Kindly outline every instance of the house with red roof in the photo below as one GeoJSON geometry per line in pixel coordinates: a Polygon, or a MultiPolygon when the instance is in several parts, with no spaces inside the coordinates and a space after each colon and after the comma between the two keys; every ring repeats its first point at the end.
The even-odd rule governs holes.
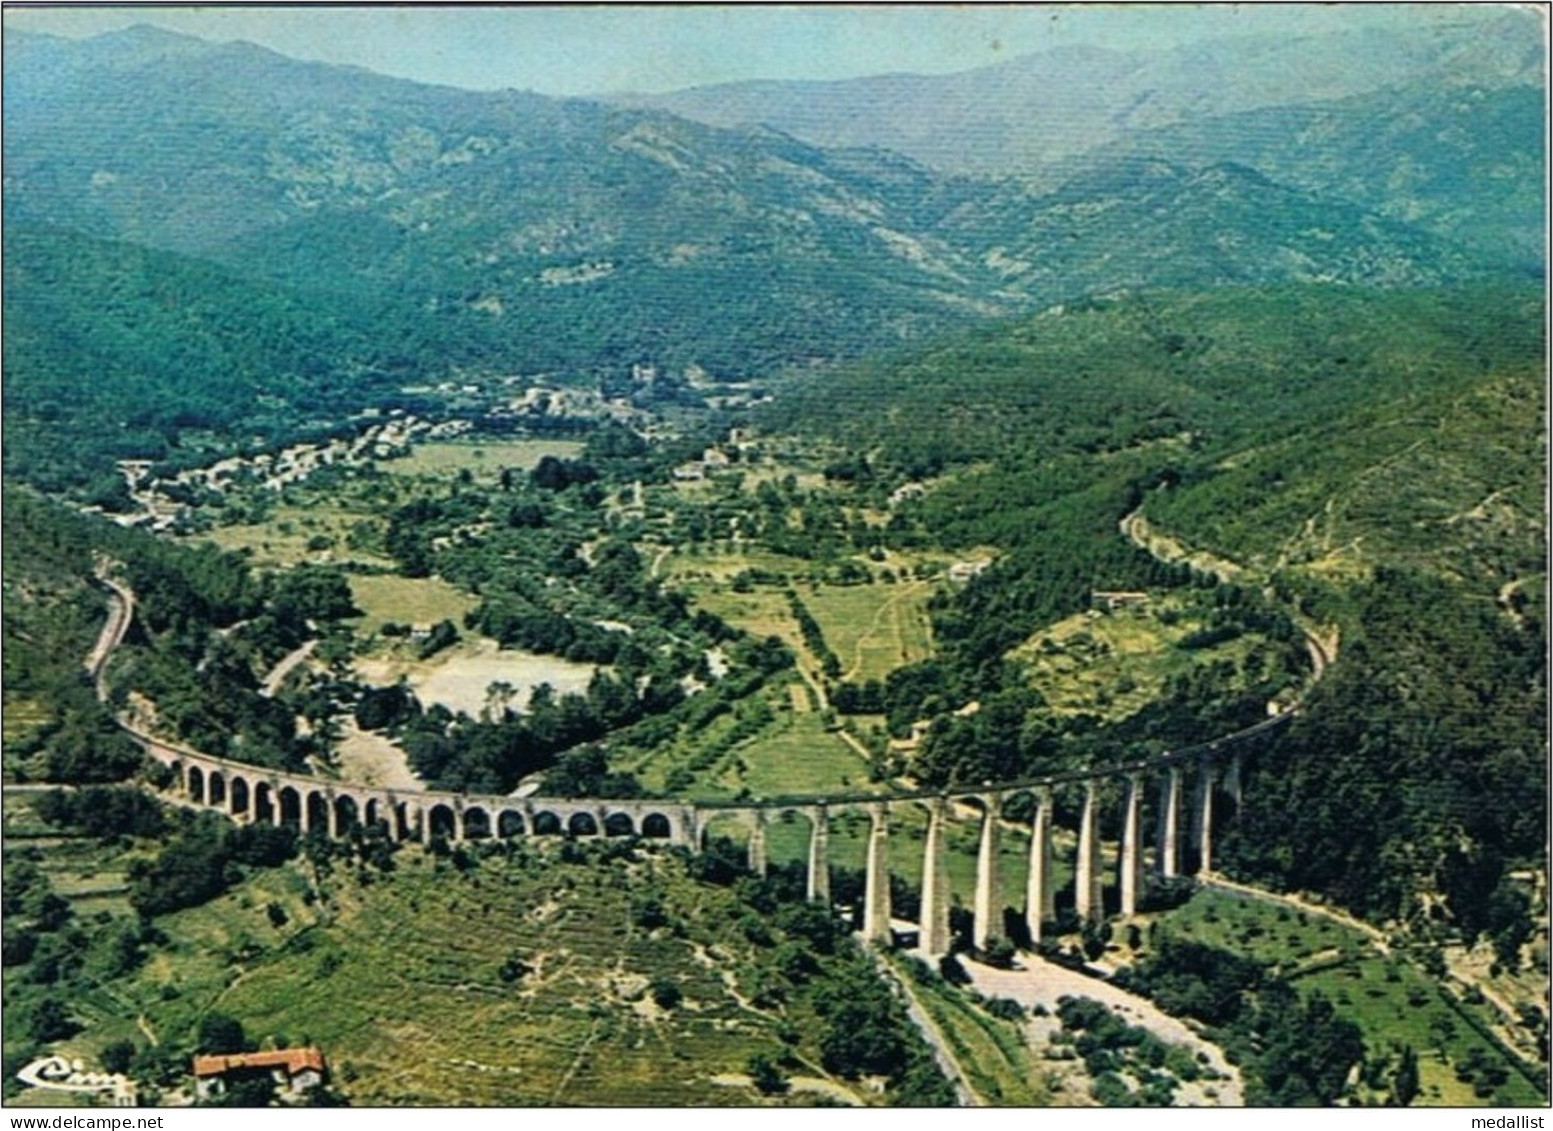
{"type": "Polygon", "coordinates": [[[260,1074],[268,1074],[274,1081],[281,1099],[299,1097],[322,1084],[326,1074],[326,1064],[320,1048],[308,1047],[233,1054],[194,1056],[193,1067],[197,1096],[202,1099],[220,1095],[231,1081],[260,1074]]]}

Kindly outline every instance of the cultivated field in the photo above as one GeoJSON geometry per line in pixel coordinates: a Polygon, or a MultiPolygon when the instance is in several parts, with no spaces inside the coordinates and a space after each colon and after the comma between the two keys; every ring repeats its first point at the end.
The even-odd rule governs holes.
{"type": "MultiPolygon", "coordinates": [[[[210,1008],[238,1016],[255,1039],[320,1044],[353,1104],[692,1106],[763,1103],[743,1074],[750,1055],[791,1056],[794,1090],[770,1102],[808,1104],[820,1088],[852,1105],[878,1102],[863,1087],[828,1076],[818,1065],[813,1014],[799,1001],[780,1011],[749,1005],[750,944],[733,930],[738,908],[729,891],[691,884],[676,863],[660,858],[568,863],[551,853],[540,859],[521,852],[460,870],[412,852],[400,853],[394,880],[365,886],[340,871],[325,879],[326,900],[309,906],[298,875],[289,871],[267,872],[238,892],[162,921],[173,943],[117,993],[165,1038],[182,1038],[210,1008]],[[638,925],[632,903],[653,890],[660,894],[672,922],[651,928],[638,925]],[[657,978],[673,981],[685,998],[676,1008],[658,1006],[649,987],[657,978]],[[778,1031],[785,1014],[803,1037],[785,1046],[778,1031]],[[287,920],[277,928],[267,907],[274,904],[287,920]]],[[[117,1036],[145,1040],[129,1021],[93,1028],[92,1044],[117,1036]]]]}
{"type": "Polygon", "coordinates": [[[506,467],[524,472],[536,466],[544,457],[575,458],[585,446],[580,441],[536,439],[522,440],[484,440],[476,442],[435,442],[416,444],[408,456],[381,462],[381,468],[399,475],[449,477],[467,469],[478,480],[495,480],[506,467]]]}
{"type": "Polygon", "coordinates": [[[476,606],[477,599],[437,577],[407,578],[390,574],[351,574],[348,578],[354,603],[365,614],[357,623],[358,631],[364,635],[377,632],[384,623],[392,622],[404,625],[430,625],[447,619],[460,626],[465,614],[476,606]]]}
{"type": "Polygon", "coordinates": [[[825,586],[801,590],[802,599],[822,628],[826,641],[842,662],[843,678],[853,681],[881,679],[894,669],[927,658],[932,652],[931,628],[925,603],[936,588],[931,582],[915,581],[899,583],[846,586],[825,586]]]}

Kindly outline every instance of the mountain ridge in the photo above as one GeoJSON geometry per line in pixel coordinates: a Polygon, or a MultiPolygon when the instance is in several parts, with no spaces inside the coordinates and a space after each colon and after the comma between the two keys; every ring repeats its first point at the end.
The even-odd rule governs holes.
{"type": "MultiPolygon", "coordinates": [[[[136,32],[116,48],[112,36],[86,42],[85,58],[121,62],[80,66],[67,85],[17,59],[6,70],[7,220],[58,226],[210,259],[228,268],[374,310],[391,323],[436,316],[418,334],[452,342],[451,362],[509,365],[525,355],[539,368],[646,360],[730,373],[889,345],[944,328],[968,313],[995,316],[1060,300],[1086,288],[1163,284],[1156,251],[1140,257],[1125,246],[1134,239],[1088,222],[1077,239],[1021,184],[941,175],[880,147],[826,150],[772,129],[724,130],[663,113],[517,92],[469,92],[288,58],[247,44],[210,45],[136,32]],[[1058,255],[1050,272],[1022,276],[999,265],[1054,233],[1080,252],[1058,255]],[[990,242],[976,226],[1009,233],[990,242]]],[[[1460,270],[1460,256],[1414,232],[1350,223],[1356,246],[1392,241],[1372,257],[1394,265],[1387,278],[1413,284],[1460,270]]],[[[1255,217],[1214,217],[1211,195],[1198,190],[1178,240],[1197,245],[1255,217]]],[[[1315,247],[1270,257],[1296,276],[1350,278],[1350,266],[1315,247]]],[[[1214,264],[1207,281],[1262,277],[1256,263],[1214,264]]],[[[1224,243],[1221,259],[1239,244],[1266,258],[1249,231],[1224,243]]],[[[1299,197],[1295,212],[1320,211],[1321,203],[1299,197]]]]}
{"type": "MultiPolygon", "coordinates": [[[[411,386],[463,375],[564,374],[583,380],[622,373],[639,364],[721,378],[760,377],[923,341],[963,325],[1123,290],[1308,282],[1409,288],[1492,275],[1495,263],[1385,211],[1310,192],[1217,150],[1200,169],[1139,147],[1076,166],[1056,185],[943,174],[882,146],[824,149],[773,128],[719,129],[666,113],[514,91],[470,92],[289,58],[247,43],[213,44],[143,28],[76,44],[37,37],[5,68],[5,218],[15,231],[55,230],[157,250],[218,266],[222,294],[243,280],[262,296],[282,295],[348,328],[353,373],[384,372],[411,386]]],[[[8,375],[8,399],[29,405],[95,370],[142,374],[159,344],[133,332],[102,337],[98,305],[62,276],[37,272],[7,277],[25,349],[8,375]],[[103,344],[101,361],[87,360],[82,341],[103,344]]],[[[93,284],[117,277],[124,256],[103,244],[64,240],[93,284]]],[[[112,290],[115,324],[173,329],[160,309],[134,310],[147,297],[134,287],[112,290]]],[[[155,260],[193,294],[207,274],[182,260],[155,260]]],[[[232,325],[232,369],[248,373],[249,345],[232,325]]],[[[169,389],[146,390],[158,417],[169,389]]],[[[199,330],[215,358],[227,349],[199,330]]]]}
{"type": "Polygon", "coordinates": [[[1448,84],[1458,80],[1501,85],[1539,84],[1544,81],[1540,24],[1522,12],[1506,12],[1495,17],[1399,32],[1366,29],[1306,37],[1235,36],[1179,47],[1126,51],[1080,46],[1058,48],[948,75],[894,75],[818,81],[763,80],[702,86],[660,95],[607,95],[621,104],[653,106],[715,124],[742,125],[765,122],[822,145],[877,142],[947,171],[1018,173],[1097,147],[1129,128],[1158,127],[1189,117],[1208,117],[1272,105],[1317,102],[1380,90],[1400,82],[1448,84]],[[1472,27],[1473,39],[1463,47],[1460,27],[1472,27]]]}

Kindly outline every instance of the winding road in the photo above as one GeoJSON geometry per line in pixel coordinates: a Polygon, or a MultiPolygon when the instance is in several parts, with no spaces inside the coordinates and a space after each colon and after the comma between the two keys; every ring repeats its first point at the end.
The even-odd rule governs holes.
{"type": "MultiPolygon", "coordinates": [[[[1208,550],[1190,548],[1177,537],[1157,530],[1141,512],[1141,507],[1130,512],[1119,521],[1119,530],[1129,541],[1164,564],[1173,565],[1185,563],[1227,584],[1241,583],[1252,579],[1251,569],[1208,550]]],[[[1340,640],[1338,627],[1332,624],[1319,631],[1294,609],[1287,609],[1290,618],[1302,634],[1312,665],[1310,687],[1320,681],[1329,666],[1337,659],[1340,640]]]]}
{"type": "Polygon", "coordinates": [[[96,580],[110,592],[108,617],[96,641],[84,662],[84,666],[95,683],[99,700],[106,701],[107,693],[103,676],[107,662],[113,652],[122,642],[132,621],[135,603],[133,593],[110,575],[112,563],[99,559],[96,569],[96,580]]]}

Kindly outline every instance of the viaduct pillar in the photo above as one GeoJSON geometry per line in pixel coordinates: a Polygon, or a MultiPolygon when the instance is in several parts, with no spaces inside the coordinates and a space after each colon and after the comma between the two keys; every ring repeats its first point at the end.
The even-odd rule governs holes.
{"type": "Polygon", "coordinates": [[[809,901],[830,904],[830,882],[828,860],[828,810],[822,803],[810,811],[811,833],[808,864],[807,897],[809,901]]]}
{"type": "Polygon", "coordinates": [[[1212,871],[1212,818],[1214,766],[1206,755],[1199,763],[1198,802],[1195,812],[1195,831],[1199,850],[1199,873],[1206,873],[1212,871]]]}
{"type": "Polygon", "coordinates": [[[948,875],[944,849],[944,821],[946,804],[944,798],[933,798],[928,803],[929,815],[924,852],[921,900],[919,948],[929,957],[938,957],[949,953],[950,948],[948,875]]]}
{"type": "Polygon", "coordinates": [[[338,817],[337,799],[332,791],[325,791],[324,800],[327,807],[326,823],[328,836],[332,840],[339,840],[340,832],[338,817]]]}
{"type": "Polygon", "coordinates": [[[1178,827],[1181,785],[1181,771],[1178,765],[1170,765],[1164,785],[1159,817],[1159,846],[1158,869],[1162,877],[1171,878],[1179,874],[1179,831],[1178,827]]]}
{"type": "Polygon", "coordinates": [[[1050,831],[1052,796],[1050,788],[1042,788],[1037,792],[1032,827],[1026,899],[1026,921],[1032,943],[1041,941],[1043,921],[1055,917],[1055,893],[1052,882],[1052,856],[1050,831]]]}
{"type": "Polygon", "coordinates": [[[1120,853],[1120,910],[1123,917],[1136,915],[1142,877],[1141,860],[1141,797],[1143,785],[1141,775],[1134,774],[1129,777],[1126,796],[1124,822],[1120,853]]]}
{"type": "Polygon", "coordinates": [[[868,848],[865,880],[863,933],[865,941],[889,943],[890,937],[890,898],[888,864],[888,807],[884,802],[870,804],[871,832],[868,848]]]}
{"type": "Polygon", "coordinates": [[[991,938],[1003,935],[1002,904],[998,882],[997,869],[999,831],[998,818],[1000,795],[987,793],[979,798],[984,808],[979,845],[974,904],[974,946],[977,951],[983,951],[991,938]]]}
{"type": "MultiPolygon", "coordinates": [[[[693,807],[687,807],[682,812],[681,819],[671,825],[671,844],[694,849],[697,842],[697,832],[699,825],[699,811],[693,807]]],[[[532,817],[526,817],[526,829],[532,834],[532,817]]]]}
{"type": "Polygon", "coordinates": [[[765,878],[768,873],[768,859],[766,837],[767,816],[765,809],[757,809],[752,812],[753,822],[748,848],[748,868],[757,877],[765,878]]]}
{"type": "Polygon", "coordinates": [[[1100,923],[1103,919],[1103,880],[1099,867],[1099,831],[1097,825],[1097,783],[1092,779],[1085,782],[1085,796],[1083,805],[1076,872],[1075,911],[1082,922],[1100,923]]]}

